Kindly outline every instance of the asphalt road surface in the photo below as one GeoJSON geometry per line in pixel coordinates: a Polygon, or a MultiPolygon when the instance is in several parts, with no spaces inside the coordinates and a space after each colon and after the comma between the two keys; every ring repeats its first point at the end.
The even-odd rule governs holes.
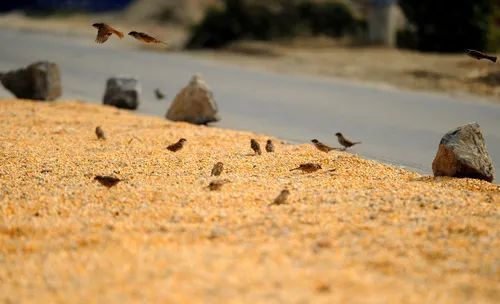
{"type": "MultiPolygon", "coordinates": [[[[496,172],[500,173],[500,105],[488,103],[478,98],[422,93],[365,85],[343,80],[304,76],[295,76],[258,71],[212,61],[195,59],[187,55],[157,52],[147,52],[120,46],[121,41],[110,39],[107,44],[97,45],[90,36],[77,38],[32,32],[0,30],[0,71],[18,68],[38,60],[48,60],[58,63],[62,70],[64,98],[101,103],[107,78],[114,75],[132,75],[138,77],[142,83],[143,95],[139,113],[163,116],[176,93],[187,84],[193,74],[201,72],[213,90],[220,109],[222,120],[217,126],[227,128],[248,130],[273,135],[292,142],[309,142],[313,137],[332,145],[337,145],[334,132],[343,131],[350,138],[364,142],[351,150],[365,157],[406,167],[424,173],[431,173],[431,166],[440,138],[448,131],[460,125],[474,121],[480,124],[484,134],[489,152],[495,163],[496,172]],[[167,94],[167,101],[157,101],[152,90],[159,87],[167,94]]],[[[0,98],[12,95],[0,87],[0,98]]]]}

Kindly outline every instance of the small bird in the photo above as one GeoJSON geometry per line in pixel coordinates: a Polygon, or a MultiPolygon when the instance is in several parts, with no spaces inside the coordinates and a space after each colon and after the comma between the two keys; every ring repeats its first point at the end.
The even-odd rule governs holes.
{"type": "Polygon", "coordinates": [[[282,205],[287,203],[288,196],[290,195],[290,191],[286,189],[285,189],[280,192],[280,193],[274,200],[270,205],[282,205]]]}
{"type": "Polygon", "coordinates": [[[142,42],[146,43],[150,43],[165,44],[166,46],[166,43],[155,38],[145,33],[134,31],[132,31],[127,34],[142,42]]]}
{"type": "Polygon", "coordinates": [[[100,126],[97,126],[95,130],[95,133],[98,139],[101,140],[105,140],[106,138],[105,134],[103,130],[100,126]]]}
{"type": "Polygon", "coordinates": [[[156,88],[154,92],[157,99],[160,100],[164,99],[165,98],[165,94],[158,88],[156,88]]]}
{"type": "Polygon", "coordinates": [[[115,177],[109,176],[96,175],[98,176],[95,176],[94,180],[96,180],[103,185],[108,188],[110,188],[114,186],[120,182],[121,180],[121,179],[115,177]]]}
{"type": "Polygon", "coordinates": [[[337,132],[335,135],[337,136],[338,140],[339,143],[344,147],[343,150],[347,150],[346,149],[351,147],[357,144],[361,144],[361,142],[353,142],[345,138],[342,134],[343,133],[337,132]]]}
{"type": "Polygon", "coordinates": [[[494,64],[497,60],[497,57],[495,56],[491,56],[476,50],[466,49],[465,52],[467,55],[475,59],[479,60],[484,59],[492,61],[494,64]]]}
{"type": "Polygon", "coordinates": [[[251,149],[254,151],[255,155],[261,155],[262,153],[260,146],[260,145],[255,139],[251,139],[250,144],[251,142],[251,149]]]}
{"type": "Polygon", "coordinates": [[[210,182],[208,186],[208,187],[210,191],[216,191],[220,190],[223,185],[229,183],[230,181],[225,179],[223,180],[215,180],[210,182]]]}
{"type": "Polygon", "coordinates": [[[179,141],[175,143],[168,146],[167,148],[169,151],[176,152],[182,149],[184,145],[187,141],[185,138],[182,138],[178,140],[179,141]]]}
{"type": "Polygon", "coordinates": [[[311,141],[317,149],[323,152],[327,153],[333,150],[336,150],[336,148],[333,148],[325,144],[324,144],[316,139],[311,140],[311,141]]]}
{"type": "Polygon", "coordinates": [[[220,176],[223,171],[223,163],[221,162],[217,162],[213,167],[211,172],[211,176],[220,176]]]}
{"type": "Polygon", "coordinates": [[[104,23],[95,23],[91,25],[99,30],[98,31],[95,41],[96,42],[101,44],[107,41],[109,37],[113,34],[117,35],[121,40],[124,36],[125,35],[123,33],[104,23]]]}
{"type": "Polygon", "coordinates": [[[289,171],[300,170],[307,173],[312,173],[322,169],[321,165],[313,163],[303,163],[305,164],[300,164],[299,167],[292,169],[289,171]]]}
{"type": "Polygon", "coordinates": [[[271,139],[268,139],[266,144],[265,148],[268,153],[270,153],[274,152],[274,145],[271,139]]]}

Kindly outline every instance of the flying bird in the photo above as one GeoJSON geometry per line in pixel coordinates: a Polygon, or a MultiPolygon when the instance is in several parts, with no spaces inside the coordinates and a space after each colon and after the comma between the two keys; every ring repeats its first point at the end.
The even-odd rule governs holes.
{"type": "Polygon", "coordinates": [[[303,172],[308,173],[312,173],[322,169],[321,165],[313,163],[303,163],[305,164],[301,164],[296,168],[289,170],[291,171],[300,170],[303,172]]]}
{"type": "Polygon", "coordinates": [[[106,138],[105,134],[103,130],[100,126],[97,126],[95,130],[95,133],[98,139],[101,140],[105,140],[106,138]]]}
{"type": "Polygon", "coordinates": [[[213,167],[211,172],[211,176],[219,176],[223,171],[223,163],[221,162],[217,162],[213,167]]]}
{"type": "Polygon", "coordinates": [[[281,205],[286,204],[289,194],[290,196],[290,191],[286,189],[285,189],[280,192],[280,193],[274,200],[270,205],[281,205]]]}
{"type": "Polygon", "coordinates": [[[260,145],[255,139],[251,139],[250,144],[251,142],[251,149],[254,151],[255,155],[261,155],[262,153],[260,146],[260,145]]]}
{"type": "Polygon", "coordinates": [[[182,149],[184,145],[187,141],[185,138],[182,138],[177,142],[168,146],[167,148],[169,151],[176,152],[182,149]]]}
{"type": "Polygon", "coordinates": [[[158,87],[154,92],[157,99],[160,100],[165,98],[165,95],[158,87]]]}
{"type": "Polygon", "coordinates": [[[268,139],[265,147],[266,151],[266,152],[270,153],[274,152],[274,145],[271,139],[268,139]]]}
{"type": "Polygon", "coordinates": [[[111,176],[106,176],[98,175],[96,176],[95,176],[94,180],[97,180],[99,183],[108,188],[110,188],[114,186],[120,182],[121,180],[121,179],[111,176]]]}
{"type": "Polygon", "coordinates": [[[336,148],[331,147],[325,144],[324,144],[316,139],[311,140],[311,141],[317,149],[323,152],[327,153],[333,150],[336,150],[336,148]]]}
{"type": "Polygon", "coordinates": [[[338,139],[338,142],[345,148],[342,150],[346,150],[346,149],[351,147],[357,144],[361,144],[361,142],[353,142],[345,138],[342,133],[338,132],[334,135],[336,135],[338,139]]]}
{"type": "Polygon", "coordinates": [[[113,34],[117,35],[120,39],[124,37],[123,33],[104,23],[94,23],[92,26],[98,29],[98,32],[95,41],[96,42],[101,44],[107,41],[109,37],[113,34]]]}
{"type": "Polygon", "coordinates": [[[491,56],[476,50],[466,49],[465,52],[467,55],[473,58],[478,60],[485,59],[493,62],[494,64],[497,60],[497,57],[495,56],[491,56]]]}
{"type": "Polygon", "coordinates": [[[127,34],[142,42],[146,43],[150,43],[163,44],[167,45],[166,43],[155,38],[145,33],[134,31],[132,31],[127,34]]]}

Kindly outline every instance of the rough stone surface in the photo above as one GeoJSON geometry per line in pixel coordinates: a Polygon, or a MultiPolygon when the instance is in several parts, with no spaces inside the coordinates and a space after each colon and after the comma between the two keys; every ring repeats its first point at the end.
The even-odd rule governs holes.
{"type": "Polygon", "coordinates": [[[139,82],[136,78],[127,76],[119,76],[108,79],[106,86],[106,90],[103,99],[103,104],[110,105],[120,108],[134,110],[138,108],[140,101],[141,87],[139,82]]]}
{"type": "Polygon", "coordinates": [[[219,121],[220,119],[217,113],[218,109],[217,105],[213,97],[213,93],[201,76],[197,74],[193,77],[188,85],[184,88],[181,91],[175,98],[166,114],[166,118],[175,121],[183,121],[195,124],[206,124],[212,122],[219,121]]]}
{"type": "Polygon", "coordinates": [[[434,176],[468,177],[485,180],[491,182],[494,180],[494,169],[491,160],[487,151],[483,136],[481,132],[480,127],[477,123],[472,123],[460,127],[447,133],[441,140],[437,153],[432,165],[434,176]]]}
{"type": "Polygon", "coordinates": [[[20,69],[8,72],[0,75],[1,82],[3,86],[18,98],[37,100],[54,100],[62,95],[62,89],[60,71],[57,64],[45,61],[41,61],[32,64],[25,68],[20,69]]]}

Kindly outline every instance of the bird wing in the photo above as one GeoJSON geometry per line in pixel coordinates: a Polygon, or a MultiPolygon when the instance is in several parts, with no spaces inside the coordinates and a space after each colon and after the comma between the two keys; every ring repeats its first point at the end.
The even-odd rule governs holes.
{"type": "Polygon", "coordinates": [[[105,28],[107,27],[103,27],[99,28],[95,41],[98,43],[103,43],[107,41],[109,37],[112,33],[105,28]]]}

